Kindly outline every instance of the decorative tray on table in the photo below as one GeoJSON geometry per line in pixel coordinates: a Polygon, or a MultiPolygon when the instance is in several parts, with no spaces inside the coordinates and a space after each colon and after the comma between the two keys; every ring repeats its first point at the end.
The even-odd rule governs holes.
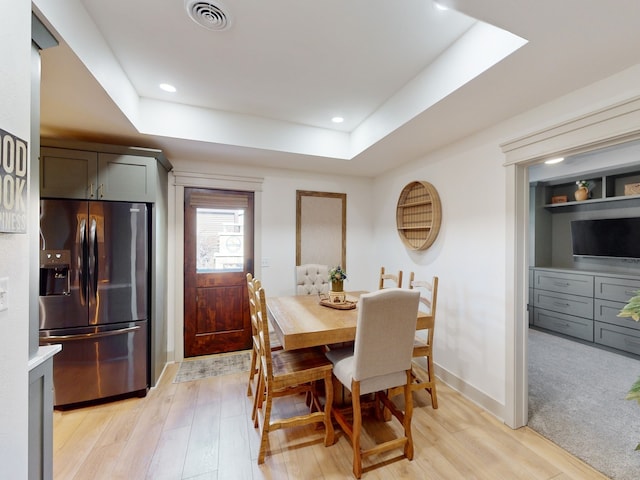
{"type": "Polygon", "coordinates": [[[318,294],[319,298],[319,303],[324,306],[336,309],[345,310],[356,309],[357,302],[352,301],[346,299],[346,295],[342,292],[338,295],[332,295],[331,292],[328,294],[318,294]]]}
{"type": "Polygon", "coordinates": [[[346,300],[342,302],[332,302],[328,299],[321,299],[320,302],[321,305],[332,308],[342,310],[348,310],[356,308],[357,302],[346,300]]]}

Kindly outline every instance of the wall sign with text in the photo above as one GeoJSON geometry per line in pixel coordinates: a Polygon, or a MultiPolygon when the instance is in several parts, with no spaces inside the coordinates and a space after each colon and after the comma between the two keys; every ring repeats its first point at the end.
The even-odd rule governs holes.
{"type": "Polygon", "coordinates": [[[27,223],[27,200],[28,170],[29,162],[27,142],[5,131],[0,128],[0,232],[17,233],[26,233],[27,223]]]}

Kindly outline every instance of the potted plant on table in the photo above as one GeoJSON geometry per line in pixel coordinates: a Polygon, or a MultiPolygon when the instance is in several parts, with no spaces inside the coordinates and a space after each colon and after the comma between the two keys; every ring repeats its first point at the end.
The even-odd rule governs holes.
{"type": "MultiPolygon", "coordinates": [[[[617,316],[620,317],[630,317],[637,322],[640,321],[640,290],[635,292],[636,296],[632,297],[617,316]]],[[[629,400],[636,400],[640,405],[640,378],[633,384],[625,399],[629,400]]],[[[635,449],[636,451],[640,450],[640,442],[635,449]]]]}
{"type": "Polygon", "coordinates": [[[329,280],[331,284],[331,291],[336,292],[343,292],[343,281],[347,279],[347,275],[340,265],[334,267],[329,270],[329,280]]]}

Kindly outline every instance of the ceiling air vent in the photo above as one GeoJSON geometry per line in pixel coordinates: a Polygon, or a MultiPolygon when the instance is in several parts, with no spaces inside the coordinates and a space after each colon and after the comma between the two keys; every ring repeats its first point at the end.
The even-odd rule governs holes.
{"type": "Polygon", "coordinates": [[[229,28],[231,24],[231,17],[224,11],[223,6],[219,3],[215,3],[199,0],[185,0],[185,6],[190,18],[199,25],[211,30],[221,31],[229,28]]]}

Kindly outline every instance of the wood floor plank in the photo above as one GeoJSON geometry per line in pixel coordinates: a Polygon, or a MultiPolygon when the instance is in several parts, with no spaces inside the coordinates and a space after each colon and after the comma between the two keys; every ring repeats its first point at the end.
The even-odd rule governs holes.
{"type": "Polygon", "coordinates": [[[191,381],[180,383],[177,387],[172,399],[170,411],[165,421],[165,429],[175,429],[191,425],[193,420],[199,388],[199,382],[191,381]]]}
{"type": "Polygon", "coordinates": [[[237,479],[240,480],[250,480],[253,478],[252,467],[252,460],[249,449],[247,449],[248,441],[248,433],[244,413],[238,416],[221,418],[220,432],[218,474],[219,478],[237,479]]]}
{"type": "MultiPolygon", "coordinates": [[[[256,465],[260,435],[249,418],[253,399],[246,396],[247,375],[242,373],[190,382],[172,383],[178,366],[168,365],[158,385],[144,398],[135,398],[62,412],[54,411],[54,480],[98,480],[163,479],[180,480],[263,479],[294,480],[309,478],[323,480],[352,478],[352,451],[348,440],[338,427],[334,446],[325,448],[323,427],[307,426],[271,432],[270,446],[264,465],[256,465]]],[[[415,455],[411,462],[391,452],[365,460],[364,479],[450,480],[459,478],[485,480],[606,480],[604,476],[528,428],[513,430],[445,385],[438,384],[439,408],[434,410],[424,392],[414,392],[413,430],[415,455]]],[[[393,421],[384,424],[368,424],[367,442],[376,441],[399,432],[400,426],[393,421]]],[[[305,409],[304,398],[277,399],[273,414],[291,414],[305,409]]]]}
{"type": "Polygon", "coordinates": [[[526,445],[529,450],[542,457],[556,466],[562,472],[557,478],[573,479],[578,480],[606,480],[609,478],[588,465],[566,451],[556,446],[536,432],[527,427],[524,427],[515,431],[513,435],[526,445]],[[550,444],[557,448],[549,448],[550,444]]]}
{"type": "Polygon", "coordinates": [[[141,413],[142,402],[138,402],[137,399],[128,399],[118,402],[114,402],[112,408],[108,411],[110,419],[104,431],[101,435],[96,447],[107,446],[113,443],[126,443],[130,437],[136,425],[141,413]]]}
{"type": "Polygon", "coordinates": [[[221,406],[219,402],[211,402],[207,404],[201,404],[196,410],[193,419],[193,423],[189,439],[184,468],[184,476],[188,478],[217,471],[218,467],[221,435],[220,431],[221,425],[221,406]]]}
{"type": "Polygon", "coordinates": [[[191,425],[163,430],[152,458],[147,471],[146,478],[150,480],[179,480],[183,478],[183,467],[188,445],[188,440],[191,429],[191,425]]]}
{"type": "MultiPolygon", "coordinates": [[[[54,460],[53,464],[54,476],[58,478],[70,479],[74,477],[76,473],[85,460],[92,454],[100,436],[106,427],[110,419],[110,413],[102,409],[89,411],[85,416],[80,411],[81,421],[73,431],[72,437],[69,437],[65,444],[54,450],[54,460]]],[[[74,418],[71,414],[69,418],[74,418]]]]}
{"type": "Polygon", "coordinates": [[[126,441],[119,443],[111,443],[100,446],[100,448],[93,449],[91,453],[78,468],[73,478],[77,479],[106,480],[112,480],[114,477],[113,470],[118,459],[126,445],[126,441]]]}
{"type": "MultiPolygon", "coordinates": [[[[112,472],[112,480],[145,479],[162,433],[162,424],[150,426],[143,431],[135,431],[130,438],[117,460],[112,472]]],[[[73,480],[86,480],[78,478],[73,480]]],[[[63,480],[64,477],[60,477],[59,480],[63,480]]],[[[53,480],[58,480],[57,476],[53,480]]]]}

